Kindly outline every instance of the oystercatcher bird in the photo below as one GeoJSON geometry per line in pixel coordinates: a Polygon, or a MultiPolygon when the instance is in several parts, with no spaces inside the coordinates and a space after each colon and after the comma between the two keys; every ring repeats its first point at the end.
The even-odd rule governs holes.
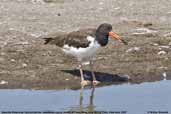
{"type": "Polygon", "coordinates": [[[94,85],[98,84],[98,82],[93,71],[93,59],[95,55],[97,50],[101,47],[103,47],[107,45],[109,40],[109,37],[113,39],[120,40],[118,41],[125,43],[123,44],[127,44],[121,37],[116,34],[117,33],[112,32],[112,25],[107,23],[102,23],[104,24],[98,25],[100,26],[96,29],[89,28],[85,29],[79,29],[81,30],[71,32],[67,34],[64,34],[53,37],[47,37],[43,38],[45,41],[44,45],[45,44],[53,44],[61,48],[66,54],[71,56],[76,57],[79,63],[79,67],[81,76],[81,84],[83,85],[87,85],[88,83],[88,81],[84,80],[83,72],[82,65],[83,67],[83,62],[89,62],[89,63],[91,70],[93,82],[94,85]]]}

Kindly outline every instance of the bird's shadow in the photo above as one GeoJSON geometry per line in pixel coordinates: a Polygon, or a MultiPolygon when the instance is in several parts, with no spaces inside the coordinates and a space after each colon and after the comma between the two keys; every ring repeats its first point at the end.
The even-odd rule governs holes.
{"type": "MultiPolygon", "coordinates": [[[[101,82],[108,83],[117,83],[128,82],[130,80],[129,77],[125,76],[121,76],[117,74],[113,74],[100,72],[94,72],[96,77],[96,80],[101,82]]],[[[77,69],[73,69],[75,70],[62,70],[63,72],[72,74],[74,76],[80,77],[80,71],[77,69]]],[[[82,71],[84,72],[84,79],[87,80],[91,81],[93,80],[92,77],[91,71],[86,70],[82,71]]]]}

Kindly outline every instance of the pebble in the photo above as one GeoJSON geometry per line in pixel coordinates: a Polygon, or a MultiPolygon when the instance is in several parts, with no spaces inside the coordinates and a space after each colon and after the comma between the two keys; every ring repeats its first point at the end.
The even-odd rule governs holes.
{"type": "Polygon", "coordinates": [[[34,33],[36,34],[33,33],[29,35],[32,35],[30,36],[36,37],[37,37],[37,38],[41,36],[41,34],[37,33],[38,34],[34,33]]]}
{"type": "Polygon", "coordinates": [[[8,82],[4,80],[1,80],[0,83],[1,85],[6,84],[8,84],[8,82]]]}
{"type": "Polygon", "coordinates": [[[160,48],[164,48],[169,49],[171,47],[169,46],[159,46],[160,48]]]}
{"type": "Polygon", "coordinates": [[[121,9],[119,8],[121,7],[117,7],[113,9],[118,10],[121,9]]]}
{"type": "Polygon", "coordinates": [[[154,46],[158,46],[160,44],[156,43],[153,43],[154,46]]]}
{"type": "Polygon", "coordinates": [[[158,31],[147,29],[149,28],[138,28],[136,29],[135,30],[135,31],[140,32],[145,32],[149,33],[153,32],[157,32],[158,31]]]}
{"type": "Polygon", "coordinates": [[[27,67],[27,64],[25,63],[22,64],[23,67],[27,67]]]}
{"type": "Polygon", "coordinates": [[[135,35],[142,35],[155,36],[157,32],[158,31],[147,29],[149,28],[138,28],[137,30],[136,28],[132,34],[135,35]]]}
{"type": "Polygon", "coordinates": [[[81,63],[84,65],[89,65],[91,63],[88,61],[86,62],[81,63]]]}
{"type": "Polygon", "coordinates": [[[162,36],[167,37],[171,37],[171,32],[167,33],[162,36]]]}
{"type": "Polygon", "coordinates": [[[164,51],[160,51],[159,50],[158,55],[163,55],[167,53],[164,51]]]}
{"type": "Polygon", "coordinates": [[[131,79],[129,75],[126,74],[122,76],[125,77],[129,80],[131,79]]]}
{"type": "Polygon", "coordinates": [[[70,79],[67,78],[64,80],[68,81],[70,79]]]}
{"type": "Polygon", "coordinates": [[[9,28],[10,31],[11,29],[11,31],[16,29],[12,28],[9,28]]]}
{"type": "Polygon", "coordinates": [[[33,74],[29,76],[32,78],[34,78],[37,77],[33,74]]]}
{"type": "Polygon", "coordinates": [[[167,57],[163,58],[166,60],[169,60],[169,58],[167,57]]]}
{"type": "Polygon", "coordinates": [[[158,69],[162,69],[167,70],[168,68],[169,67],[160,66],[162,67],[158,67],[158,69]]]}
{"type": "Polygon", "coordinates": [[[162,50],[162,48],[160,47],[157,49],[162,50]]]}
{"type": "Polygon", "coordinates": [[[96,61],[97,60],[105,60],[109,58],[107,57],[97,57],[96,61]]]}
{"type": "Polygon", "coordinates": [[[33,5],[34,4],[38,3],[45,4],[44,0],[32,0],[33,5]]]}
{"type": "Polygon", "coordinates": [[[135,47],[131,48],[126,51],[127,53],[132,52],[136,52],[140,51],[140,47],[135,47]]]}
{"type": "Polygon", "coordinates": [[[28,45],[30,43],[28,42],[19,42],[16,44],[21,45],[28,45]]]}
{"type": "Polygon", "coordinates": [[[12,62],[13,62],[17,61],[14,59],[9,60],[12,62]]]}

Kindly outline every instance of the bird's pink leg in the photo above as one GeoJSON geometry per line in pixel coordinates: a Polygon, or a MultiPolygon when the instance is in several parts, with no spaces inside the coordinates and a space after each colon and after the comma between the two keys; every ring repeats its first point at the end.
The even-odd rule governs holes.
{"type": "Polygon", "coordinates": [[[79,66],[81,77],[81,81],[84,81],[83,72],[82,68],[82,64],[79,65],[79,66]]]}
{"type": "Polygon", "coordinates": [[[84,80],[83,72],[82,65],[81,63],[79,66],[81,77],[81,84],[82,86],[89,85],[89,81],[84,80]]]}
{"type": "Polygon", "coordinates": [[[93,80],[93,85],[96,85],[100,83],[101,82],[97,81],[95,75],[93,67],[93,62],[91,60],[90,62],[91,74],[92,74],[93,80]]]}

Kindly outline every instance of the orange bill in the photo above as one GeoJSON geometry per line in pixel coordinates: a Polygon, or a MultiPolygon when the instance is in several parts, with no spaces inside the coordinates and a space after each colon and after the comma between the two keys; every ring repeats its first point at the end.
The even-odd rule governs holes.
{"type": "Polygon", "coordinates": [[[110,39],[111,38],[118,40],[126,45],[129,44],[124,40],[120,37],[120,36],[115,33],[111,31],[112,32],[109,32],[110,39]]]}

